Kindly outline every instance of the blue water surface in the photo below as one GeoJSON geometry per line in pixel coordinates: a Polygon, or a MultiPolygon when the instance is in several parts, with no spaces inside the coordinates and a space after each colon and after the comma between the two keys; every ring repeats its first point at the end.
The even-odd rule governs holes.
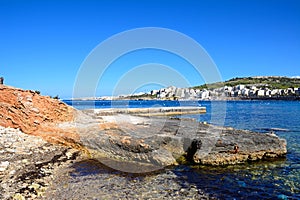
{"type": "Polygon", "coordinates": [[[200,121],[204,121],[215,124],[229,126],[238,129],[245,129],[265,133],[273,130],[277,135],[287,140],[288,153],[286,158],[269,161],[264,161],[231,166],[219,167],[192,167],[182,166],[174,167],[174,172],[181,176],[185,176],[188,181],[216,197],[222,199],[300,199],[300,101],[207,101],[160,101],[153,100],[149,101],[64,101],[78,109],[107,108],[115,107],[120,108],[130,108],[166,106],[205,106],[207,110],[207,114],[181,116],[195,118],[200,121]]]}

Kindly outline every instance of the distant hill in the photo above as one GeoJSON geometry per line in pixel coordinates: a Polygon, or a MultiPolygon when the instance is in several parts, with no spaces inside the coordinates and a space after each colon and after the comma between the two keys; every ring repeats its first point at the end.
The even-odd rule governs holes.
{"type": "Polygon", "coordinates": [[[231,86],[231,87],[239,85],[254,86],[265,86],[269,88],[270,89],[280,89],[295,88],[293,87],[299,88],[300,86],[300,78],[295,78],[276,76],[257,76],[253,77],[239,77],[228,80],[224,82],[219,82],[210,84],[206,84],[198,86],[193,87],[193,89],[214,89],[219,88],[223,86],[231,86]]]}
{"type": "Polygon", "coordinates": [[[117,97],[117,99],[137,99],[144,100],[151,99],[174,100],[193,100],[197,99],[204,100],[220,100],[243,99],[258,99],[293,100],[300,100],[300,78],[295,78],[275,76],[257,76],[255,77],[250,77],[234,78],[224,82],[220,82],[209,84],[205,84],[198,86],[186,88],[177,88],[174,86],[170,86],[166,88],[162,88],[158,90],[153,90],[148,93],[139,94],[135,94],[124,96],[117,97]]]}

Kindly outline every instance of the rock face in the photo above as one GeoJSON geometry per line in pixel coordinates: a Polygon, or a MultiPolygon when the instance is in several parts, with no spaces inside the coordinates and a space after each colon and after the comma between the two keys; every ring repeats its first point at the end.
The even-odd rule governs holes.
{"type": "Polygon", "coordinates": [[[24,90],[6,86],[0,84],[0,180],[1,184],[0,189],[0,199],[31,199],[42,198],[45,191],[51,182],[56,169],[69,163],[76,158],[80,151],[67,146],[80,148],[75,141],[79,137],[76,132],[72,130],[60,129],[57,124],[68,121],[73,122],[77,115],[77,111],[61,102],[50,98],[41,96],[36,92],[29,90],[24,90]],[[65,145],[57,145],[52,143],[60,143],[65,145]]]}
{"type": "Polygon", "coordinates": [[[0,126],[6,127],[19,128],[23,132],[28,134],[37,135],[49,141],[57,143],[63,143],[74,146],[74,141],[80,139],[76,131],[72,130],[61,129],[57,127],[57,124],[64,122],[73,122],[78,115],[78,111],[62,102],[46,96],[42,96],[37,92],[30,90],[24,90],[7,86],[0,85],[0,126]]]}
{"type": "Polygon", "coordinates": [[[0,85],[0,125],[6,127],[19,128],[26,133],[31,134],[38,130],[40,126],[46,123],[55,123],[68,121],[72,121],[74,117],[75,110],[74,109],[59,101],[53,99],[49,97],[41,96],[35,91],[18,89],[6,86],[0,85]]]}

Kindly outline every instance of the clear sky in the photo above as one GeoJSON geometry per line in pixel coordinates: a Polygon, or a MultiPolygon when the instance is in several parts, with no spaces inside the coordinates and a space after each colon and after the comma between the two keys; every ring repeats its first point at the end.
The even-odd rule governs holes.
{"type": "MultiPolygon", "coordinates": [[[[7,85],[29,89],[38,90],[45,95],[58,95],[64,99],[72,96],[74,82],[81,65],[90,52],[101,42],[114,35],[130,29],[146,27],[160,27],[175,30],[187,35],[202,45],[217,65],[223,81],[235,77],[265,75],[300,76],[300,0],[205,0],[192,1],[186,0],[147,0],[68,0],[26,0],[0,0],[0,76],[4,77],[7,85]]],[[[186,77],[190,85],[198,85],[203,84],[203,79],[193,75],[193,71],[188,69],[188,64],[183,60],[164,52],[150,49],[142,52],[134,52],[115,62],[113,67],[108,70],[99,87],[96,95],[110,95],[117,81],[129,71],[140,65],[150,63],[160,63],[170,67],[186,77]]],[[[124,93],[128,92],[127,88],[131,87],[125,78],[119,93],[124,93]]],[[[160,72],[152,72],[149,76],[159,76],[160,72]]],[[[183,87],[180,83],[172,82],[174,86],[183,87]]],[[[143,91],[152,87],[141,86],[143,91]]],[[[164,85],[156,84],[156,89],[164,85]]],[[[166,74],[161,75],[168,79],[166,74]]]]}

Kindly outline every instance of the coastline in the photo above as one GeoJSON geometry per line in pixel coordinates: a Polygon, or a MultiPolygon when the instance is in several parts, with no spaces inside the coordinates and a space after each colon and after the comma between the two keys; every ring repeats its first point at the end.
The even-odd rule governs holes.
{"type": "Polygon", "coordinates": [[[254,77],[236,78],[223,82],[219,82],[207,84],[191,87],[182,88],[178,88],[174,86],[170,86],[166,88],[162,88],[157,90],[152,90],[149,92],[142,92],[131,94],[112,96],[101,97],[95,98],[101,100],[135,100],[133,99],[142,100],[150,99],[175,100],[226,100],[233,99],[238,100],[235,98],[245,99],[265,99],[296,100],[300,100],[300,79],[298,78],[279,77],[271,76],[267,77],[263,76],[264,77],[254,77]]]}
{"type": "Polygon", "coordinates": [[[105,99],[101,98],[92,98],[94,97],[86,98],[72,98],[60,99],[63,101],[75,101],[73,102],[80,101],[177,101],[181,102],[188,101],[234,101],[261,101],[259,100],[265,101],[263,100],[270,101],[300,101],[300,96],[283,96],[281,97],[228,97],[205,99],[196,99],[198,98],[192,99],[169,99],[149,98],[109,98],[105,99]]]}
{"type": "Polygon", "coordinates": [[[2,199],[22,199],[30,198],[34,199],[62,197],[67,191],[71,198],[83,198],[87,191],[81,190],[78,194],[71,190],[90,189],[91,198],[98,198],[92,185],[100,184],[93,171],[88,165],[94,165],[96,162],[88,162],[91,158],[115,169],[111,172],[101,172],[98,177],[106,181],[102,182],[103,186],[100,191],[109,198],[112,192],[117,198],[121,191],[126,191],[128,198],[138,198],[137,194],[128,192],[128,183],[142,188],[141,193],[145,192],[145,198],[158,198],[162,195],[176,199],[188,198],[196,199],[208,197],[199,186],[186,181],[179,171],[174,170],[161,172],[152,176],[140,176],[131,183],[124,174],[143,174],[148,171],[150,163],[154,173],[157,169],[163,170],[177,165],[188,168],[193,164],[200,166],[224,166],[263,160],[272,160],[277,157],[284,157],[287,152],[285,140],[271,133],[264,134],[208,124],[199,122],[195,120],[154,116],[148,117],[123,113],[108,115],[98,112],[82,111],[71,108],[59,101],[43,97],[34,92],[23,91],[3,88],[2,107],[3,111],[10,110],[9,115],[2,115],[1,121],[7,128],[2,128],[1,139],[1,144],[3,152],[0,163],[2,187],[0,190],[5,192],[2,199]],[[69,120],[62,119],[49,123],[49,119],[55,119],[56,115],[63,116],[70,116],[69,120]],[[45,104],[53,106],[58,112],[51,116],[48,114],[54,114],[51,109],[45,109],[45,104]],[[15,128],[20,127],[24,133],[16,129],[8,128],[13,121],[15,128]],[[36,131],[31,132],[31,124],[36,124],[36,131]],[[130,168],[135,165],[140,168],[130,168]],[[27,117],[22,118],[20,113],[27,117]],[[46,102],[41,104],[41,99],[46,102]],[[152,186],[155,191],[150,191],[152,186]],[[214,135],[217,131],[220,135],[214,135]],[[88,171],[83,173],[86,167],[88,171]],[[183,183],[187,187],[182,187],[183,183]],[[128,167],[123,168],[124,164],[128,167]]]}
{"type": "Polygon", "coordinates": [[[182,185],[186,180],[167,168],[147,174],[133,174],[121,172],[110,168],[95,160],[92,160],[80,151],[62,145],[52,144],[47,142],[38,137],[28,135],[17,129],[0,127],[0,134],[1,138],[0,143],[1,148],[0,165],[0,177],[1,181],[0,190],[0,198],[4,200],[12,199],[16,200],[35,199],[104,199],[115,199],[126,198],[133,199],[148,198],[152,199],[164,197],[172,197],[172,199],[217,199],[206,193],[195,185],[187,183],[183,190],[182,185]],[[132,191],[131,187],[135,187],[137,189],[132,191]],[[8,141],[15,141],[11,143],[8,141]]]}

